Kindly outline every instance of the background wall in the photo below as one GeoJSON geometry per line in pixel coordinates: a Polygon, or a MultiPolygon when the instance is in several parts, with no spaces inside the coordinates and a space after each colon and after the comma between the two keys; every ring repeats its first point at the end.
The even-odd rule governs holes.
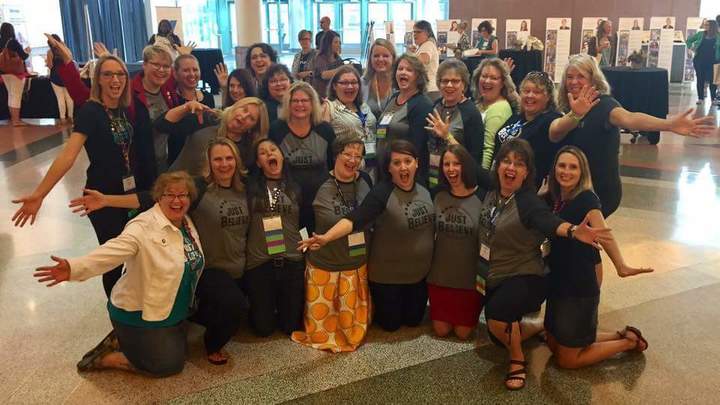
{"type": "Polygon", "coordinates": [[[582,17],[606,16],[610,18],[616,30],[619,17],[645,17],[644,29],[648,29],[650,16],[676,16],[676,28],[685,32],[686,17],[697,17],[700,10],[700,0],[450,0],[449,18],[453,19],[457,18],[467,20],[474,17],[498,18],[498,26],[495,33],[500,39],[501,47],[504,47],[505,19],[532,18],[532,35],[539,38],[544,42],[546,18],[561,17],[572,17],[571,54],[578,52],[579,46],[582,17]]]}

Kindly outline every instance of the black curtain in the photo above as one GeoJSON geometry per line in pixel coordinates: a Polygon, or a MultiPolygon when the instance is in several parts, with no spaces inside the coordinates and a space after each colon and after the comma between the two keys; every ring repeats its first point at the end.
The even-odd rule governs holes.
{"type": "Polygon", "coordinates": [[[140,59],[148,37],[146,23],[146,15],[143,0],[60,0],[60,4],[64,38],[77,61],[86,61],[92,57],[92,50],[89,44],[87,31],[88,31],[84,13],[84,6],[87,5],[93,41],[104,43],[109,50],[118,49],[118,55],[127,62],[134,62],[140,59]]]}

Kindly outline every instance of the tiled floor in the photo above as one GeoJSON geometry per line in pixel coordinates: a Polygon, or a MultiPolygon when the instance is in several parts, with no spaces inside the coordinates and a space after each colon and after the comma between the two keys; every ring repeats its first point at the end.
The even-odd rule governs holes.
{"type": "MultiPolygon", "coordinates": [[[[527,403],[716,403],[720,358],[717,343],[720,303],[720,198],[718,192],[720,141],[717,135],[698,141],[664,133],[660,145],[629,144],[629,135],[624,136],[621,153],[624,193],[621,208],[609,221],[629,263],[655,267],[656,273],[631,279],[618,279],[608,264],[601,301],[601,326],[614,330],[630,323],[641,327],[651,343],[644,355],[627,355],[581,371],[566,371],[556,368],[546,347],[533,341],[527,348],[531,371],[526,390],[509,394],[500,383],[506,369],[504,352],[489,343],[482,327],[476,339],[469,343],[433,338],[429,324],[389,334],[372,327],[366,344],[353,354],[327,354],[292,343],[283,335],[260,340],[242,330],[227,347],[234,359],[224,367],[211,366],[204,358],[199,327],[191,328],[189,361],[183,374],[159,381],[121,372],[78,374],[75,369],[76,360],[110,330],[100,279],[48,289],[36,283],[31,274],[33,267],[48,263],[50,254],[68,257],[83,254],[97,244],[88,220],[72,215],[66,203],[81,192],[87,159],[84,155],[46,200],[36,225],[16,230],[8,220],[16,208],[9,200],[32,190],[47,170],[66,136],[56,127],[13,129],[0,125],[0,219],[0,337],[0,403],[86,403],[211,402],[266,403],[292,401],[307,403],[347,402],[368,403],[451,402],[494,403],[512,401],[527,403]]],[[[682,111],[694,102],[690,87],[673,85],[671,89],[671,112],[682,111]]],[[[716,110],[707,106],[702,113],[717,114],[716,110]]]]}

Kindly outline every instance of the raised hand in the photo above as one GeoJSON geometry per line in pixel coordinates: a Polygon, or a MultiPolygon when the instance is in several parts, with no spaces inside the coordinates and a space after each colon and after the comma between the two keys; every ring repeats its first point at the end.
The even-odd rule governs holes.
{"type": "Polygon", "coordinates": [[[72,53],[68,47],[61,41],[56,40],[50,33],[43,33],[47,37],[49,46],[52,48],[56,56],[62,60],[64,64],[68,63],[73,60],[72,53]]]}
{"type": "Polygon", "coordinates": [[[80,197],[71,200],[69,206],[72,210],[73,213],[80,213],[80,216],[85,216],[93,212],[101,209],[107,207],[107,200],[105,194],[95,190],[89,189],[84,189],[84,195],[80,197]]]}
{"type": "Polygon", "coordinates": [[[176,44],[175,49],[177,50],[178,54],[183,55],[191,54],[192,50],[196,48],[197,44],[192,41],[188,41],[185,46],[177,46],[176,44]]]}
{"type": "Polygon", "coordinates": [[[504,58],[503,60],[507,65],[509,71],[512,72],[514,69],[515,68],[514,61],[511,57],[506,57],[508,58],[504,58]]]}
{"type": "Polygon", "coordinates": [[[717,129],[714,123],[715,118],[712,116],[707,116],[699,118],[693,118],[694,109],[688,109],[687,111],[672,118],[671,121],[669,130],[678,134],[693,137],[699,137],[713,134],[717,129]]]}
{"type": "Polygon", "coordinates": [[[222,63],[215,65],[214,72],[221,87],[225,88],[226,86],[227,88],[228,75],[228,71],[226,65],[223,63],[222,63]]]}
{"type": "Polygon", "coordinates": [[[104,56],[108,56],[111,55],[111,54],[105,45],[101,42],[94,42],[93,45],[93,52],[97,58],[100,58],[104,56]]]}
{"type": "Polygon", "coordinates": [[[51,256],[51,259],[57,263],[52,266],[44,266],[36,269],[33,275],[34,277],[38,278],[38,282],[44,283],[45,282],[50,282],[46,287],[51,287],[65,281],[69,280],[71,271],[70,266],[67,260],[56,256],[51,256]]]}
{"type": "Polygon", "coordinates": [[[43,202],[43,198],[31,194],[11,201],[14,203],[23,205],[16,211],[11,220],[13,221],[15,226],[23,227],[29,219],[30,221],[30,226],[34,224],[38,212],[43,202]]]}
{"type": "Polygon", "coordinates": [[[570,93],[568,93],[568,98],[571,110],[578,116],[585,116],[593,107],[599,103],[599,92],[594,87],[585,85],[581,90],[577,97],[574,96],[570,93]]]}
{"type": "Polygon", "coordinates": [[[449,137],[450,133],[449,129],[450,127],[450,116],[443,120],[436,108],[431,112],[427,114],[426,121],[429,124],[425,128],[433,133],[436,137],[445,140],[449,137]]]}

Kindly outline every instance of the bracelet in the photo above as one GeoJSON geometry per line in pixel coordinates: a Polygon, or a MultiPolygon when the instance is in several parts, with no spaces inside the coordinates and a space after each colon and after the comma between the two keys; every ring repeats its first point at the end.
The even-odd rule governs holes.
{"type": "Polygon", "coordinates": [[[584,115],[578,115],[576,114],[572,111],[571,111],[564,115],[567,117],[568,117],[578,123],[584,118],[584,115]]]}
{"type": "Polygon", "coordinates": [[[574,233],[577,228],[577,225],[572,225],[568,228],[567,232],[566,237],[571,240],[574,239],[574,233]]]}

